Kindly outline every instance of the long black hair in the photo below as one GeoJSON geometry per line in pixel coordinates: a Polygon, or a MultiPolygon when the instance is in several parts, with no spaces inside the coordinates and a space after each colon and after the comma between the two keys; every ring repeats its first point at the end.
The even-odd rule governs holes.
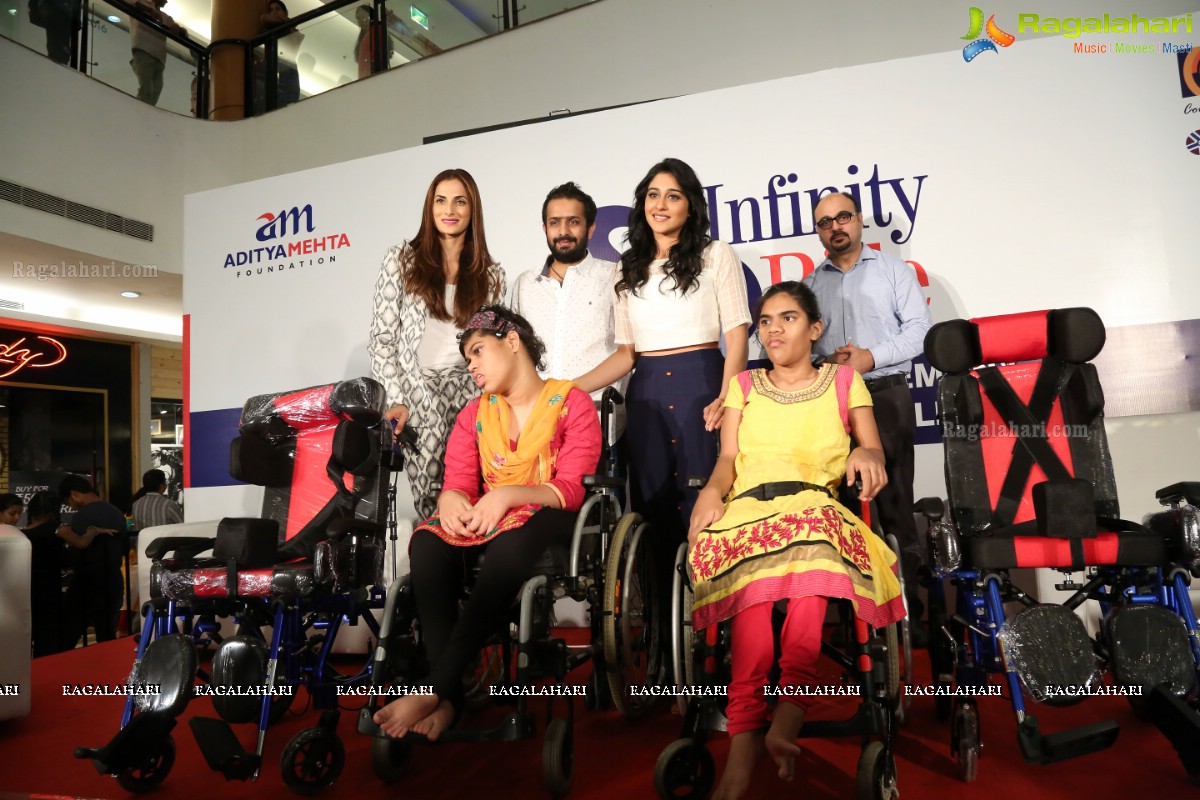
{"type": "Polygon", "coordinates": [[[668,173],[676,179],[688,202],[688,216],[677,242],[671,249],[663,273],[673,281],[673,287],[683,295],[696,286],[703,267],[702,253],[711,241],[709,234],[709,219],[704,189],[694,171],[687,163],[675,158],[666,158],[650,169],[635,190],[635,203],[630,213],[626,237],[629,247],[620,260],[621,278],[615,286],[617,293],[638,291],[649,279],[649,267],[658,252],[653,232],[646,221],[645,210],[646,197],[651,181],[659,174],[668,173]]]}

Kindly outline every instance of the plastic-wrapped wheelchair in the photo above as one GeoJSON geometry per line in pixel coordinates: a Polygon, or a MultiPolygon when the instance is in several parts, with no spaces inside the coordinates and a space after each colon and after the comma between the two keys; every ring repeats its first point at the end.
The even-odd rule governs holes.
{"type": "Polygon", "coordinates": [[[292,392],[255,396],[245,403],[231,452],[231,474],[239,480],[264,487],[262,518],[221,520],[213,537],[160,537],[146,546],[151,565],[151,595],[129,683],[160,690],[129,696],[117,736],[103,748],[76,751],[132,791],[151,790],[168,776],[176,755],[171,730],[194,694],[211,694],[218,718],[195,717],[189,723],[209,766],[231,780],[258,777],[268,726],[285,712],[302,686],[317,708],[328,709],[318,735],[306,732],[286,746],[280,768],[286,785],[303,793],[333,783],[345,760],[334,733],[339,689],[369,680],[369,662],[353,674],[341,675],[329,662],[334,643],[344,626],[364,624],[378,636],[378,625],[371,611],[384,607],[383,572],[389,477],[394,468],[389,432],[382,423],[383,387],[366,378],[292,392]],[[258,723],[254,748],[245,748],[230,724],[258,723]]]}
{"type": "Polygon", "coordinates": [[[981,745],[979,712],[970,690],[987,686],[990,674],[1002,675],[1016,719],[1019,745],[1027,762],[1048,764],[1111,747],[1119,731],[1114,720],[1044,735],[1025,698],[1049,705],[1070,705],[1098,692],[1127,693],[1135,703],[1155,692],[1165,692],[1167,703],[1195,692],[1200,636],[1186,587],[1200,560],[1195,484],[1175,484],[1158,494],[1175,509],[1148,518],[1146,526],[1121,519],[1104,424],[1104,394],[1092,361],[1106,341],[1103,323],[1091,308],[1071,308],[938,323],[928,333],[924,346],[930,363],[943,373],[937,394],[943,430],[949,508],[938,498],[923,498],[916,507],[928,520],[930,556],[930,658],[935,683],[960,694],[938,696],[938,715],[952,718],[951,745],[963,781],[975,780],[981,745]],[[1061,603],[1040,600],[1018,568],[1058,571],[1062,576],[1053,588],[1069,593],[1061,603]],[[1091,636],[1076,611],[1090,600],[1099,611],[1098,633],[1091,636]],[[947,588],[955,589],[954,606],[947,604],[947,588]],[[1005,611],[1009,602],[1022,606],[1015,614],[1005,611]],[[1104,668],[1111,672],[1112,684],[1104,686],[1104,668]]]}

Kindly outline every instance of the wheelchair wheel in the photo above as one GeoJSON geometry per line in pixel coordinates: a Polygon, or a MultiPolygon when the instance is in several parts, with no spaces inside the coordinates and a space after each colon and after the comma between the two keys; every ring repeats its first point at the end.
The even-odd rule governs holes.
{"type": "Polygon", "coordinates": [[[706,747],[696,744],[692,738],[681,738],[671,743],[660,755],[656,762],[654,772],[654,786],[659,797],[665,800],[683,800],[687,798],[707,798],[715,783],[716,771],[715,759],[706,747]]]}
{"type": "MultiPolygon", "coordinates": [[[[682,686],[695,686],[695,663],[696,635],[692,626],[690,613],[693,603],[693,593],[690,585],[682,571],[686,566],[687,548],[686,543],[680,545],[677,551],[673,573],[671,628],[672,663],[676,684],[682,686]]],[[[679,699],[681,710],[686,707],[687,697],[682,695],[679,699]]]]}
{"type": "Polygon", "coordinates": [[[175,761],[176,751],[175,744],[172,736],[168,735],[165,738],[151,746],[142,756],[138,764],[122,770],[117,776],[117,781],[120,786],[131,793],[140,793],[149,791],[160,785],[169,774],[175,761]]]}
{"type": "Polygon", "coordinates": [[[899,797],[896,782],[894,760],[890,763],[882,742],[874,741],[867,744],[863,750],[858,763],[856,777],[856,800],[892,800],[899,797]]]}
{"type": "Polygon", "coordinates": [[[569,724],[564,719],[553,719],[546,730],[543,748],[543,779],[548,791],[555,798],[565,797],[571,790],[573,774],[573,740],[569,724]]]}
{"type": "Polygon", "coordinates": [[[303,795],[315,795],[329,788],[338,779],[345,765],[345,753],[343,744],[335,732],[324,728],[312,728],[301,731],[289,742],[282,754],[280,764],[283,781],[293,792],[303,795]]]}
{"type": "Polygon", "coordinates": [[[400,779],[410,763],[413,749],[411,743],[398,739],[377,737],[373,739],[371,751],[372,767],[377,777],[385,784],[391,784],[400,779]]]}
{"type": "Polygon", "coordinates": [[[952,749],[958,760],[960,779],[967,783],[973,782],[977,776],[978,760],[981,747],[978,711],[974,703],[969,701],[964,701],[956,704],[952,734],[952,749]]]}
{"type": "Polygon", "coordinates": [[[638,514],[628,514],[620,520],[614,532],[610,546],[604,586],[603,646],[609,687],[614,705],[624,716],[632,718],[639,716],[651,707],[654,698],[630,696],[629,687],[646,686],[658,672],[660,655],[657,598],[654,586],[656,578],[651,530],[638,514]]]}
{"type": "Polygon", "coordinates": [[[885,676],[884,687],[885,697],[890,700],[896,700],[898,706],[904,702],[901,693],[901,674],[900,667],[901,661],[899,625],[893,624],[886,627],[883,632],[884,645],[886,649],[884,660],[885,676]]]}

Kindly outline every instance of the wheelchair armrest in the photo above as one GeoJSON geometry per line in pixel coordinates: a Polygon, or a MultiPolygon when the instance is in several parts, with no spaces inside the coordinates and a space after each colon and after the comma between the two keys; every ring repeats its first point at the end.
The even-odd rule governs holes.
{"type": "Polygon", "coordinates": [[[1200,482],[1178,482],[1157,490],[1155,497],[1164,505],[1171,505],[1181,499],[1192,505],[1200,505],[1200,482]]]}
{"type": "Polygon", "coordinates": [[[620,489],[625,486],[625,478],[596,474],[583,476],[582,481],[583,486],[587,488],[597,488],[620,489]]]}
{"type": "Polygon", "coordinates": [[[177,558],[192,561],[199,553],[212,549],[215,543],[215,539],[204,537],[163,537],[154,540],[147,545],[145,555],[152,560],[156,561],[164,559],[168,553],[174,553],[177,558]]]}
{"type": "Polygon", "coordinates": [[[353,533],[364,534],[372,534],[378,536],[382,536],[384,532],[384,525],[370,521],[354,518],[337,518],[330,522],[326,531],[329,539],[339,540],[353,533]]]}
{"type": "Polygon", "coordinates": [[[601,401],[602,405],[620,405],[624,403],[623,397],[619,390],[612,386],[608,386],[602,394],[601,401]]]}
{"type": "Polygon", "coordinates": [[[929,521],[934,522],[940,521],[945,515],[945,506],[943,500],[938,497],[926,497],[919,500],[913,505],[913,512],[921,514],[926,517],[929,521]]]}

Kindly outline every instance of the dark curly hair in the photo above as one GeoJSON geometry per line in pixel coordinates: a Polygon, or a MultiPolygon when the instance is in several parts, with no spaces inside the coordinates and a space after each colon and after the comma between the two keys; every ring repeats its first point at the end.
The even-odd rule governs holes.
{"type": "Polygon", "coordinates": [[[667,158],[652,167],[635,189],[635,203],[630,213],[626,240],[630,247],[621,257],[621,277],[615,287],[618,294],[625,292],[636,292],[649,281],[649,266],[657,254],[657,244],[645,216],[645,202],[650,183],[659,174],[668,173],[676,179],[688,202],[688,216],[677,242],[671,249],[664,270],[666,276],[672,279],[674,286],[683,295],[696,286],[703,267],[701,255],[712,239],[709,235],[709,220],[704,189],[694,171],[687,163],[675,158],[667,158]]]}
{"type": "Polygon", "coordinates": [[[465,359],[465,347],[475,333],[492,335],[502,340],[510,330],[515,330],[537,370],[541,371],[545,369],[544,359],[546,348],[543,340],[534,333],[532,325],[521,315],[501,304],[494,304],[481,307],[476,315],[489,313],[493,314],[501,324],[500,327],[487,327],[483,326],[469,327],[458,336],[459,350],[465,359]]]}

